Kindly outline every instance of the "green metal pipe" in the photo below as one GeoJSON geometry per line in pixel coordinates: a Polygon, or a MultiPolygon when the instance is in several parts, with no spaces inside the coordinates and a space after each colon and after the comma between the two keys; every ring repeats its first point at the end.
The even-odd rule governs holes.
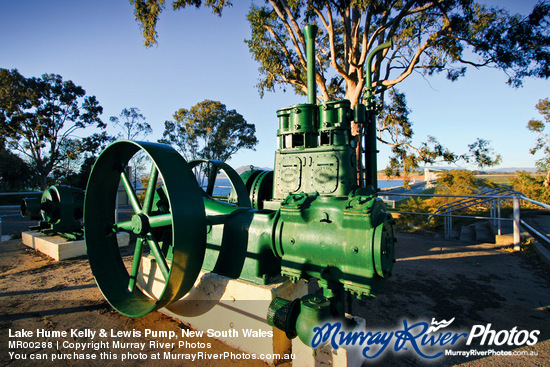
{"type": "Polygon", "coordinates": [[[368,56],[366,62],[366,92],[365,101],[367,118],[366,119],[367,126],[366,126],[364,159],[366,172],[366,186],[372,186],[372,187],[376,193],[378,191],[377,180],[377,161],[376,122],[376,110],[372,85],[372,62],[375,55],[381,50],[393,47],[393,43],[391,40],[376,47],[368,56]]]}
{"type": "Polygon", "coordinates": [[[171,215],[170,213],[166,214],[162,214],[148,217],[149,224],[151,228],[155,228],[160,227],[167,226],[172,224],[172,220],[171,215]]]}
{"type": "Polygon", "coordinates": [[[372,89],[372,62],[375,55],[380,51],[387,48],[391,48],[393,45],[393,41],[391,40],[382,44],[381,44],[374,49],[368,56],[366,62],[366,87],[365,85],[367,95],[365,98],[368,107],[368,98],[373,96],[372,89]]]}
{"type": "Polygon", "coordinates": [[[309,25],[304,28],[304,34],[306,38],[306,46],[307,68],[307,78],[308,100],[308,104],[316,104],[316,77],[315,54],[315,40],[316,34],[318,29],[316,25],[309,25]]]}

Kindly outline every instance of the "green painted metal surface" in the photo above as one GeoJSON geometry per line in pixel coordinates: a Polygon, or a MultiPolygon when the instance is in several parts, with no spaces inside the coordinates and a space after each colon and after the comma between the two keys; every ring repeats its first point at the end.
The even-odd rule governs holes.
{"type": "Polygon", "coordinates": [[[112,144],[103,151],[95,163],[89,178],[84,208],[85,234],[87,251],[91,269],[97,283],[108,302],[119,312],[130,317],[139,317],[182,297],[190,290],[199,273],[204,256],[206,237],[206,221],[202,193],[189,166],[183,158],[171,147],[159,144],[143,142],[119,141],[112,144]],[[135,283],[142,256],[146,255],[146,249],[153,257],[165,284],[157,299],[148,297],[135,283]],[[140,201],[125,172],[128,160],[142,150],[152,162],[147,188],[143,202],[140,201]],[[127,231],[137,236],[135,250],[131,265],[127,268],[122,260],[115,235],[116,231],[127,231]],[[114,213],[119,181],[123,184],[134,212],[130,220],[116,222],[114,213]],[[155,189],[161,177],[164,185],[162,190],[155,189]],[[162,204],[154,203],[162,197],[166,201],[162,204]],[[169,235],[158,238],[159,233],[169,235]]]}
{"type": "Polygon", "coordinates": [[[26,198],[22,200],[20,208],[22,216],[27,216],[33,219],[40,219],[38,225],[30,228],[51,235],[58,235],[71,240],[80,239],[83,237],[81,221],[83,214],[84,191],[77,188],[61,185],[57,185],[50,187],[44,191],[40,199],[34,198],[26,198]]]}
{"type": "Polygon", "coordinates": [[[393,43],[390,41],[377,46],[368,56],[365,64],[366,72],[365,99],[366,119],[366,126],[365,147],[364,152],[365,156],[366,184],[368,186],[372,186],[376,192],[377,190],[377,155],[378,151],[376,146],[377,144],[376,131],[377,133],[376,117],[377,113],[375,100],[373,92],[372,79],[372,69],[371,65],[375,55],[382,50],[392,47],[393,43]]]}
{"type": "Polygon", "coordinates": [[[36,220],[41,218],[40,213],[40,198],[25,198],[21,200],[20,208],[20,212],[23,217],[29,217],[36,220]]]}

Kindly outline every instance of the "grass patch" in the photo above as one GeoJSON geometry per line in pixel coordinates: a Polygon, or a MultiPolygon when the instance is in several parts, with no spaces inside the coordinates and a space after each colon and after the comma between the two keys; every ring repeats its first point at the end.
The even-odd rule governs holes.
{"type": "Polygon", "coordinates": [[[512,180],[515,176],[514,174],[511,174],[507,175],[486,175],[478,176],[478,177],[497,185],[511,186],[512,184],[512,180]]]}
{"type": "MultiPolygon", "coordinates": [[[[400,211],[401,210],[401,206],[405,204],[409,199],[409,197],[402,200],[396,202],[396,208],[392,210],[400,211]]],[[[433,187],[420,192],[420,194],[427,194],[431,195],[435,193],[435,187],[433,187]]],[[[432,197],[427,197],[415,195],[411,195],[410,198],[418,199],[424,201],[429,199],[432,197]]],[[[387,194],[390,195],[392,194],[387,194]]]]}

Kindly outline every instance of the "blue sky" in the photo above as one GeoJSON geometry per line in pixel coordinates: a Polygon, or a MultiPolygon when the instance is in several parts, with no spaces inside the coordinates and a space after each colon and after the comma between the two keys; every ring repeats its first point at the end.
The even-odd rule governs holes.
{"type": "MultiPolygon", "coordinates": [[[[104,109],[102,119],[108,123],[109,116],[118,115],[123,108],[138,107],[155,131],[148,139],[154,141],[162,136],[165,121],[179,108],[188,108],[205,99],[218,100],[243,115],[248,122],[255,124],[259,141],[256,151],[245,150],[236,154],[229,162],[234,168],[245,165],[272,167],[276,147],[277,109],[304,102],[307,98],[279,90],[260,99],[255,86],[258,80],[257,66],[243,40],[251,36],[246,17],[250,1],[233,1],[234,7],[225,10],[221,19],[205,9],[197,10],[193,8],[176,12],[166,8],[158,24],[159,45],[146,49],[129,1],[39,0],[0,0],[0,68],[16,68],[26,77],[55,73],[82,86],[88,94],[96,96],[104,109]]],[[[465,153],[468,144],[480,137],[491,141],[492,147],[504,157],[500,167],[533,167],[537,157],[528,154],[537,137],[526,129],[527,120],[539,117],[534,107],[539,99],[550,97],[550,81],[526,79],[523,88],[514,89],[506,85],[506,75],[499,70],[469,68],[466,77],[452,83],[441,77],[422,78],[413,75],[397,87],[406,93],[415,132],[414,140],[417,144],[430,135],[437,137],[441,143],[457,153],[465,153]]],[[[537,0],[495,1],[487,3],[505,6],[515,12],[528,13],[537,0]]],[[[381,146],[378,162],[379,170],[385,166],[390,154],[389,149],[381,146]]],[[[463,168],[474,168],[462,163],[463,168]]]]}

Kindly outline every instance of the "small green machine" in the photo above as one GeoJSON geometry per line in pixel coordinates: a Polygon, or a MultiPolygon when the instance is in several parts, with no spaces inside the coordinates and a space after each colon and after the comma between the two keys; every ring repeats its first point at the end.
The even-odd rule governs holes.
{"type": "Polygon", "coordinates": [[[50,187],[44,191],[40,199],[36,198],[26,198],[21,201],[20,210],[22,216],[40,220],[37,226],[30,227],[31,230],[38,230],[46,234],[53,235],[58,235],[67,239],[72,240],[81,239],[83,235],[81,220],[83,216],[83,210],[85,193],[82,189],[61,185],[58,185],[50,187]]]}
{"type": "Polygon", "coordinates": [[[90,176],[86,192],[84,216],[86,243],[91,269],[103,294],[111,305],[125,316],[139,317],[179,299],[190,291],[201,269],[258,284],[268,284],[282,275],[293,281],[316,279],[323,292],[295,300],[274,299],[266,316],[269,324],[285,331],[289,337],[299,336],[306,344],[310,344],[313,327],[326,318],[343,318],[351,303],[351,297],[373,296],[391,273],[394,261],[394,221],[377,195],[376,174],[376,138],[370,125],[375,123],[373,98],[352,108],[346,99],[316,104],[314,52],[315,25],[305,28],[307,41],[308,103],[277,110],[279,125],[274,171],[250,170],[240,176],[226,163],[215,161],[187,161],[170,146],[148,142],[118,141],[106,148],[97,159],[90,176]],[[137,284],[141,259],[146,253],[152,256],[165,283],[159,298],[148,297],[137,284]],[[227,201],[213,198],[213,181],[201,190],[192,169],[200,164],[210,164],[210,178],[215,177],[218,170],[223,170],[234,188],[227,201]],[[140,151],[150,158],[151,170],[144,194],[139,198],[124,171],[130,159],[140,151]],[[359,172],[356,156],[356,144],[351,135],[351,121],[363,124],[370,135],[365,152],[366,180],[359,172]],[[119,231],[130,232],[137,237],[132,263],[128,267],[122,262],[115,234],[119,231]],[[121,181],[126,191],[134,213],[129,220],[117,221],[114,214],[117,189],[121,181]]]}

